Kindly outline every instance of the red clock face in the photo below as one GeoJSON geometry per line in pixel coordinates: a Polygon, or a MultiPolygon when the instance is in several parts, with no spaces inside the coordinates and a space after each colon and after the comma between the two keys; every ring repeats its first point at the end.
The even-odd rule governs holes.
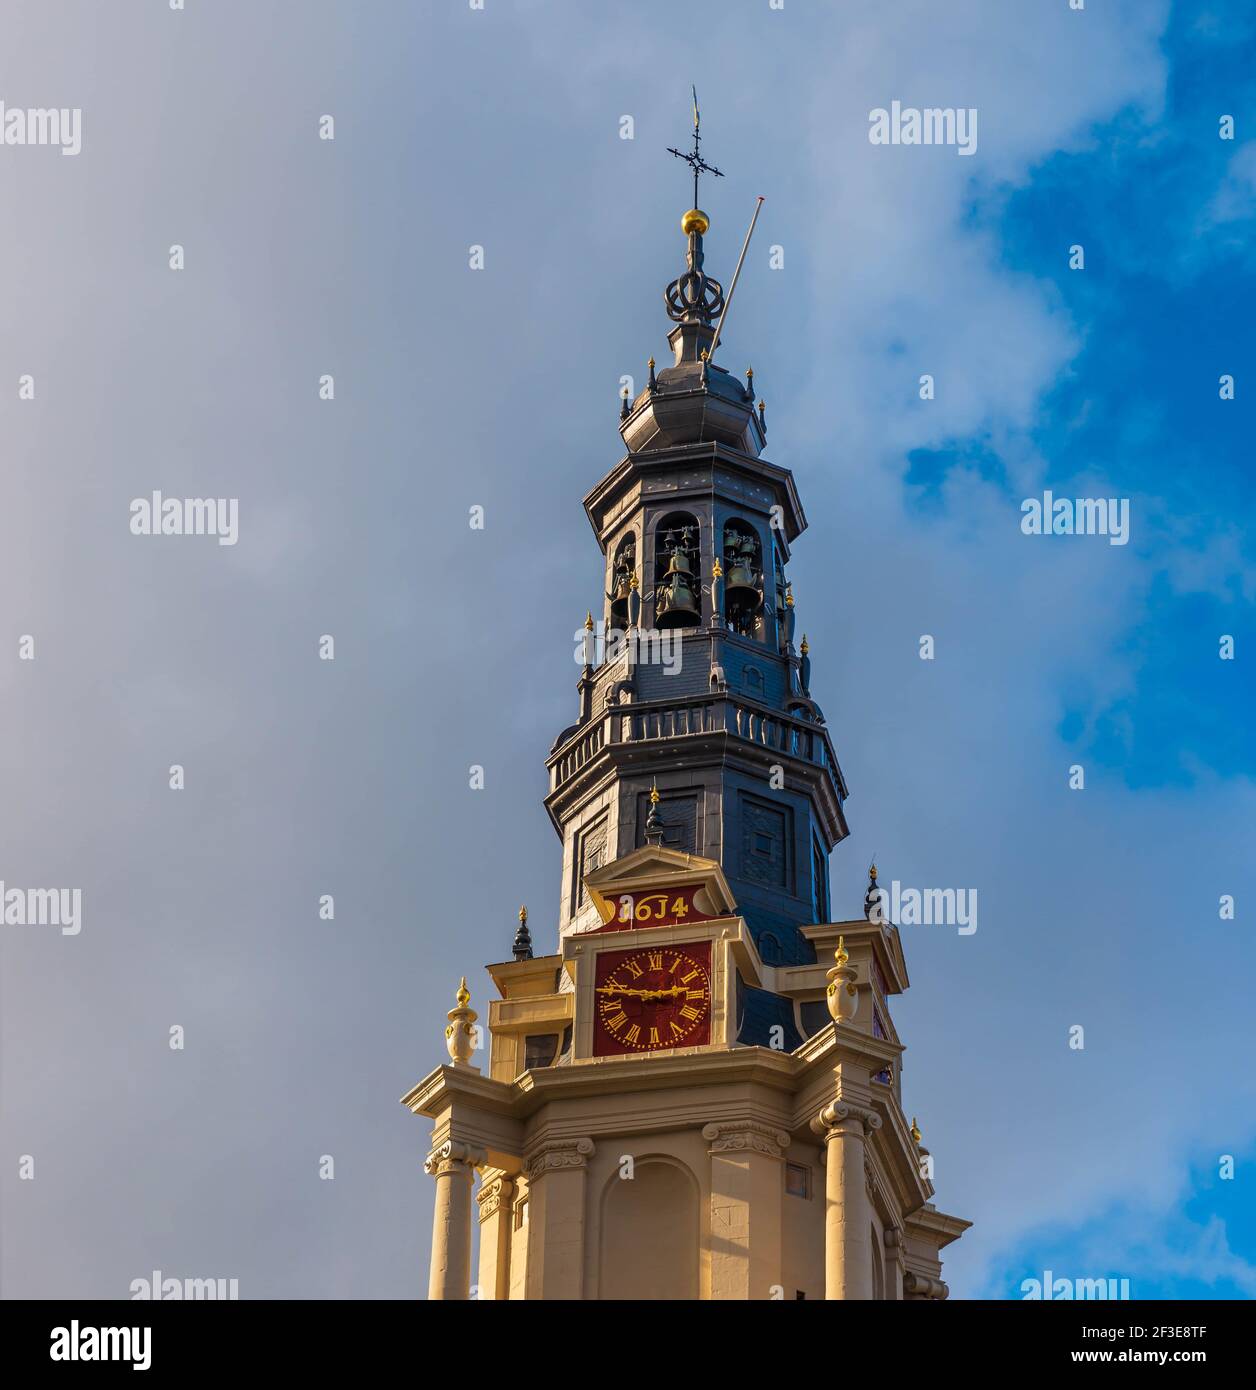
{"type": "Polygon", "coordinates": [[[594,1056],[604,1056],[707,1044],[710,1039],[711,982],[710,977],[711,946],[707,942],[693,945],[649,947],[599,953],[596,966],[594,1056]]]}

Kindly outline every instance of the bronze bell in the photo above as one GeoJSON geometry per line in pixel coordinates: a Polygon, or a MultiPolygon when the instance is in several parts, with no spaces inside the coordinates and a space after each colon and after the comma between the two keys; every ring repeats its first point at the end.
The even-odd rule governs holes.
{"type": "Polygon", "coordinates": [[[691,582],[691,571],[687,556],[681,550],[674,550],[671,555],[666,576],[658,587],[656,601],[656,623],[659,629],[695,625],[701,620],[698,599],[691,582]]]}
{"type": "Polygon", "coordinates": [[[742,536],[726,547],[726,559],[728,566],[726,593],[730,599],[739,597],[743,603],[753,600],[753,606],[757,608],[759,601],[759,588],[755,562],[755,544],[750,536],[742,536]]]}

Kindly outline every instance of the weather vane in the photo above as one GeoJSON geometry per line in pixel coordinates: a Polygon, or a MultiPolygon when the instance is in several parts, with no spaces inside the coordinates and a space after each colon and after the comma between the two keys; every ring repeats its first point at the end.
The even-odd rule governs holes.
{"type": "Polygon", "coordinates": [[[693,207],[698,208],[698,184],[700,172],[707,172],[716,177],[723,177],[721,171],[706,162],[700,155],[700,114],[696,96],[696,86],[691,88],[693,95],[693,150],[689,154],[669,146],[667,151],[688,163],[692,171],[694,183],[694,192],[693,207]]]}

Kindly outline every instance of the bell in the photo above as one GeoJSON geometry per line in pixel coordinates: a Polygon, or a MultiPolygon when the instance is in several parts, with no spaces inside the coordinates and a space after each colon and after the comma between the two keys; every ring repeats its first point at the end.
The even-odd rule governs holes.
{"type": "Polygon", "coordinates": [[[683,556],[673,553],[667,577],[658,588],[656,602],[656,624],[660,629],[696,625],[700,620],[699,604],[688,577],[688,565],[683,556]]]}
{"type": "Polygon", "coordinates": [[[668,568],[668,576],[679,574],[688,575],[692,573],[687,557],[683,551],[677,549],[672,551],[668,568]]]}
{"type": "Polygon", "coordinates": [[[756,606],[759,597],[756,576],[750,562],[750,558],[742,554],[733,559],[727,572],[726,593],[730,599],[740,594],[744,599],[753,595],[756,606]]]}

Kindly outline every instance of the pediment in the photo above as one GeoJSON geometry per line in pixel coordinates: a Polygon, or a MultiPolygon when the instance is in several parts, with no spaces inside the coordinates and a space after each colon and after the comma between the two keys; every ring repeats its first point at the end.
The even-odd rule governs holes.
{"type": "Polygon", "coordinates": [[[652,894],[682,895],[689,905],[690,919],[713,919],[736,914],[736,903],[719,864],[714,860],[655,845],[646,845],[585,875],[585,886],[602,919],[604,930],[613,927],[625,896],[639,901],[652,894]]]}

